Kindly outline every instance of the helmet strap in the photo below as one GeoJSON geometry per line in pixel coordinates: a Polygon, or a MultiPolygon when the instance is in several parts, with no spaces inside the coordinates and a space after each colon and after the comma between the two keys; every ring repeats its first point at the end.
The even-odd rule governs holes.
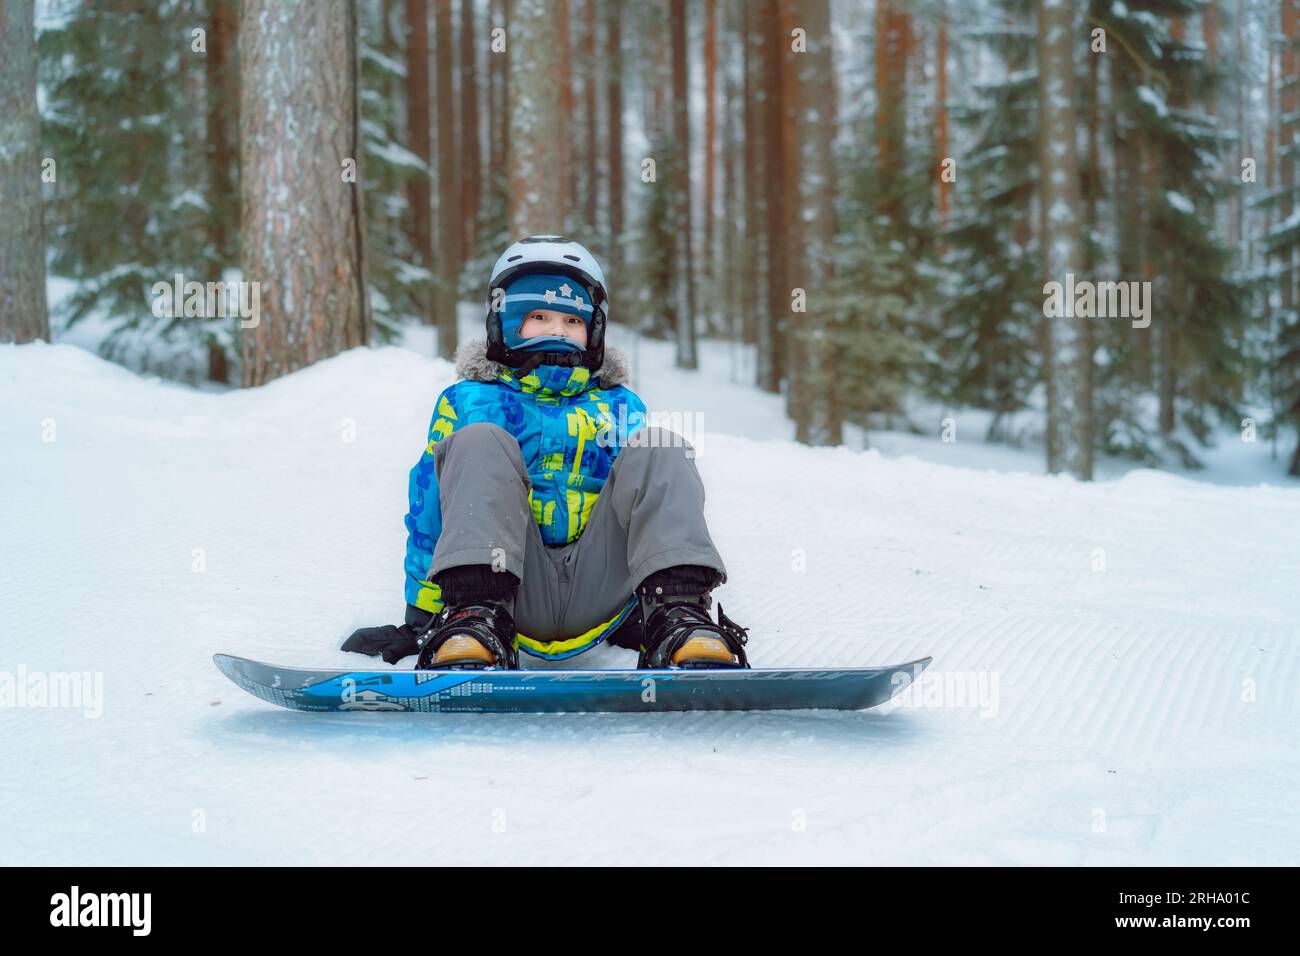
{"type": "Polygon", "coordinates": [[[527,375],[540,365],[544,364],[565,367],[580,367],[584,365],[583,357],[586,352],[530,352],[520,366],[515,370],[515,374],[521,378],[527,375]]]}
{"type": "Polygon", "coordinates": [[[516,371],[517,377],[521,378],[526,376],[532,372],[536,367],[540,365],[545,357],[545,353],[536,352],[531,354],[528,358],[516,371]]]}

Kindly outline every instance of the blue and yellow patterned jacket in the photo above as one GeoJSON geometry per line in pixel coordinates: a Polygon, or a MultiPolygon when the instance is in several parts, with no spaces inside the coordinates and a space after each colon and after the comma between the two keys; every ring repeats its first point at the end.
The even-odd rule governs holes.
{"type": "MultiPolygon", "coordinates": [[[[645,424],[646,409],[640,398],[623,384],[629,377],[626,353],[607,346],[602,368],[594,374],[587,369],[544,366],[519,380],[510,369],[486,358],[486,342],[482,340],[463,345],[457,354],[457,371],[461,380],[445,389],[437,400],[426,447],[410,473],[405,566],[407,604],[435,613],[442,608],[440,588],[426,577],[442,525],[434,453],[435,444],[464,425],[480,422],[496,423],[518,439],[531,481],[530,502],[545,544],[558,546],[579,538],[626,436],[645,424]],[[596,433],[608,429],[607,436],[599,442],[596,433]]],[[[537,656],[556,659],[582,652],[613,632],[636,603],[631,596],[616,616],[582,634],[544,642],[520,633],[519,648],[537,656]]]]}

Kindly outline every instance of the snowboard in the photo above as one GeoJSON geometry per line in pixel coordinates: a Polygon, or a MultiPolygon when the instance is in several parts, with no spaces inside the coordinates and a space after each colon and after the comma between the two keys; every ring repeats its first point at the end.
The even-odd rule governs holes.
{"type": "Polygon", "coordinates": [[[323,712],[514,713],[570,713],[682,711],[861,710],[881,704],[909,685],[932,660],[928,658],[884,667],[840,669],[565,670],[518,670],[452,671],[307,669],[277,666],[219,653],[213,657],[218,668],[239,687],[267,702],[298,711],[323,712]]]}

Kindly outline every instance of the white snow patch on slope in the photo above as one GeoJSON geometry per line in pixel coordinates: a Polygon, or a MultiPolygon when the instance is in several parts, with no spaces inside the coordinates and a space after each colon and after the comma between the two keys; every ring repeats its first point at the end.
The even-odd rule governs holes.
{"type": "MultiPolygon", "coordinates": [[[[0,731],[13,772],[0,777],[0,864],[353,862],[361,845],[368,865],[562,862],[1218,864],[1300,862],[1296,729],[1300,722],[1300,493],[1291,488],[1225,488],[1144,470],[1095,484],[794,444],[761,429],[784,429],[779,399],[732,384],[706,348],[703,374],[670,371],[648,341],[638,351],[639,388],[653,405],[707,410],[700,459],[712,532],[729,566],[718,600],[751,631],[755,665],[869,665],[933,655],[932,676],[997,680],[996,707],[891,705],[864,713],[601,716],[320,716],[282,712],[235,689],[209,661],[214,650],[303,665],[365,664],[336,648],[352,627],[400,619],[406,475],[423,445],[434,396],[453,379],[451,366],[402,349],[357,349],[257,390],[213,394],[139,378],[71,346],[0,346],[0,555],[0,670],[102,672],[103,717],[52,709],[0,709],[0,731]],[[725,406],[744,401],[761,412],[728,419],[725,406]]],[[[628,667],[632,654],[605,647],[574,664],[628,667]]]]}

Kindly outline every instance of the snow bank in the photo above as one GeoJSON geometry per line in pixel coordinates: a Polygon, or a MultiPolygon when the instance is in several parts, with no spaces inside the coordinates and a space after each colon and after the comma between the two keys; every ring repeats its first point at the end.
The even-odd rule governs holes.
{"type": "MultiPolygon", "coordinates": [[[[1300,490],[1221,487],[1145,470],[1097,484],[790,443],[779,398],[728,383],[724,353],[705,351],[705,373],[673,371],[656,345],[636,349],[638,384],[651,406],[705,412],[699,447],[712,530],[730,574],[717,598],[751,633],[755,665],[868,665],[933,655],[935,662],[915,694],[869,713],[393,718],[311,716],[278,711],[236,690],[209,663],[217,650],[298,665],[360,664],[336,648],[352,627],[400,619],[406,472],[421,451],[434,397],[454,377],[451,365],[402,349],[355,350],[256,390],[212,394],[141,378],[69,346],[0,347],[0,527],[0,672],[102,674],[102,717],[71,708],[0,707],[0,736],[15,772],[0,778],[0,863],[348,863],[364,845],[366,863],[716,862],[1297,864],[1300,856],[1296,731],[1300,723],[1300,490]]],[[[631,653],[604,647],[572,663],[629,667],[631,653]]]]}

